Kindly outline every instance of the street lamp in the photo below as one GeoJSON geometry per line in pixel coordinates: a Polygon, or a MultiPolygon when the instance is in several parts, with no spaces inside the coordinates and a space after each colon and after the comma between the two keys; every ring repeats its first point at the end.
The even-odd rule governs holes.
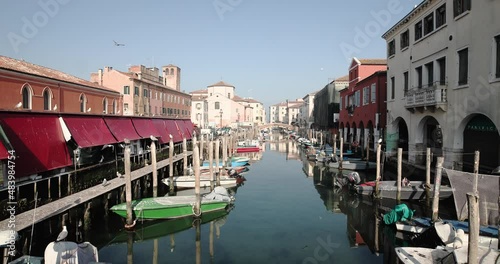
{"type": "Polygon", "coordinates": [[[222,130],[222,117],[223,111],[224,110],[220,109],[220,127],[222,130]]]}

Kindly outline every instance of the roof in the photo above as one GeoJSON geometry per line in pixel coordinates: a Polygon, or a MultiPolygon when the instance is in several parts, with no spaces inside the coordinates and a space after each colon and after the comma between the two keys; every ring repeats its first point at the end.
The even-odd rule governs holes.
{"type": "Polygon", "coordinates": [[[208,89],[200,89],[202,90],[196,90],[189,93],[191,94],[204,94],[208,93],[208,89]]]}
{"type": "Polygon", "coordinates": [[[337,81],[349,81],[349,75],[345,75],[345,76],[340,77],[334,80],[337,81]]]}
{"type": "Polygon", "coordinates": [[[220,86],[233,87],[234,89],[234,86],[230,84],[224,82],[224,81],[220,81],[216,83],[208,86],[206,87],[211,87],[220,86]]]}
{"type": "Polygon", "coordinates": [[[385,59],[359,59],[360,63],[364,65],[385,65],[387,64],[387,60],[385,59]]]}
{"type": "Polygon", "coordinates": [[[3,56],[0,56],[0,68],[8,70],[15,71],[31,75],[43,77],[75,84],[90,87],[108,91],[115,93],[119,93],[118,92],[100,85],[57,70],[34,64],[21,60],[19,60],[3,56]]]}

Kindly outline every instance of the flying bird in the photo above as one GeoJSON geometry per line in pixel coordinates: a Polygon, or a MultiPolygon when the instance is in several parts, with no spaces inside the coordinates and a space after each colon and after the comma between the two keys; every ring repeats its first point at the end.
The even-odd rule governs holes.
{"type": "Polygon", "coordinates": [[[125,46],[125,44],[117,43],[117,42],[113,40],[113,41],[116,47],[117,46],[125,46]]]}
{"type": "Polygon", "coordinates": [[[68,234],[68,232],[66,226],[63,226],[63,229],[59,234],[56,240],[56,242],[63,240],[65,240],[68,234]]]}
{"type": "Polygon", "coordinates": [[[16,107],[14,108],[18,109],[22,107],[22,102],[20,102],[14,106],[16,107]]]}

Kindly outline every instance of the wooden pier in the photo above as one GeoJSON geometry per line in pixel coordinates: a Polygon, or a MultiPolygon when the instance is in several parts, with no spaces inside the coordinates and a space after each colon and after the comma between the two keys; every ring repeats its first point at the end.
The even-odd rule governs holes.
{"type": "MultiPolygon", "coordinates": [[[[35,224],[54,216],[62,213],[72,208],[111,191],[125,185],[125,178],[116,177],[115,175],[111,175],[116,178],[107,181],[106,186],[100,184],[54,201],[34,209],[15,215],[15,221],[7,219],[0,222],[0,230],[12,230],[9,226],[9,221],[15,224],[15,230],[19,232],[24,229],[30,227],[33,223],[33,219],[35,219],[35,224]],[[35,210],[35,216],[33,215],[35,210]]],[[[136,180],[153,172],[153,167],[152,164],[136,170],[131,173],[132,181],[136,180]]],[[[169,165],[169,159],[165,159],[157,163],[157,170],[161,169],[169,165]]],[[[178,154],[173,157],[173,162],[175,163],[184,159],[183,154],[178,154]]],[[[188,151],[186,156],[191,156],[193,151],[188,151]]]]}

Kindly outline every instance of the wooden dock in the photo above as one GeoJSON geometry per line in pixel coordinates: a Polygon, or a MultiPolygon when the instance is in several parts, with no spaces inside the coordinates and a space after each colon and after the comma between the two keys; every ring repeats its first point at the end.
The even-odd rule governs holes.
{"type": "MultiPolygon", "coordinates": [[[[7,219],[0,222],[0,230],[13,230],[9,226],[9,221],[15,224],[15,230],[19,232],[24,229],[30,227],[33,223],[33,219],[35,219],[35,223],[37,223],[64,212],[72,208],[111,191],[117,188],[125,185],[125,178],[119,178],[112,174],[113,179],[107,181],[106,187],[100,184],[54,201],[34,209],[15,215],[15,221],[7,219]],[[33,215],[35,210],[35,216],[33,215]]],[[[131,172],[132,181],[133,181],[151,173],[153,165],[149,165],[131,172]]],[[[157,170],[169,166],[169,160],[168,158],[157,163],[157,170]]],[[[175,163],[183,159],[183,153],[175,155],[172,161],[175,163]]],[[[192,151],[188,151],[187,154],[188,157],[192,155],[192,151]]]]}

